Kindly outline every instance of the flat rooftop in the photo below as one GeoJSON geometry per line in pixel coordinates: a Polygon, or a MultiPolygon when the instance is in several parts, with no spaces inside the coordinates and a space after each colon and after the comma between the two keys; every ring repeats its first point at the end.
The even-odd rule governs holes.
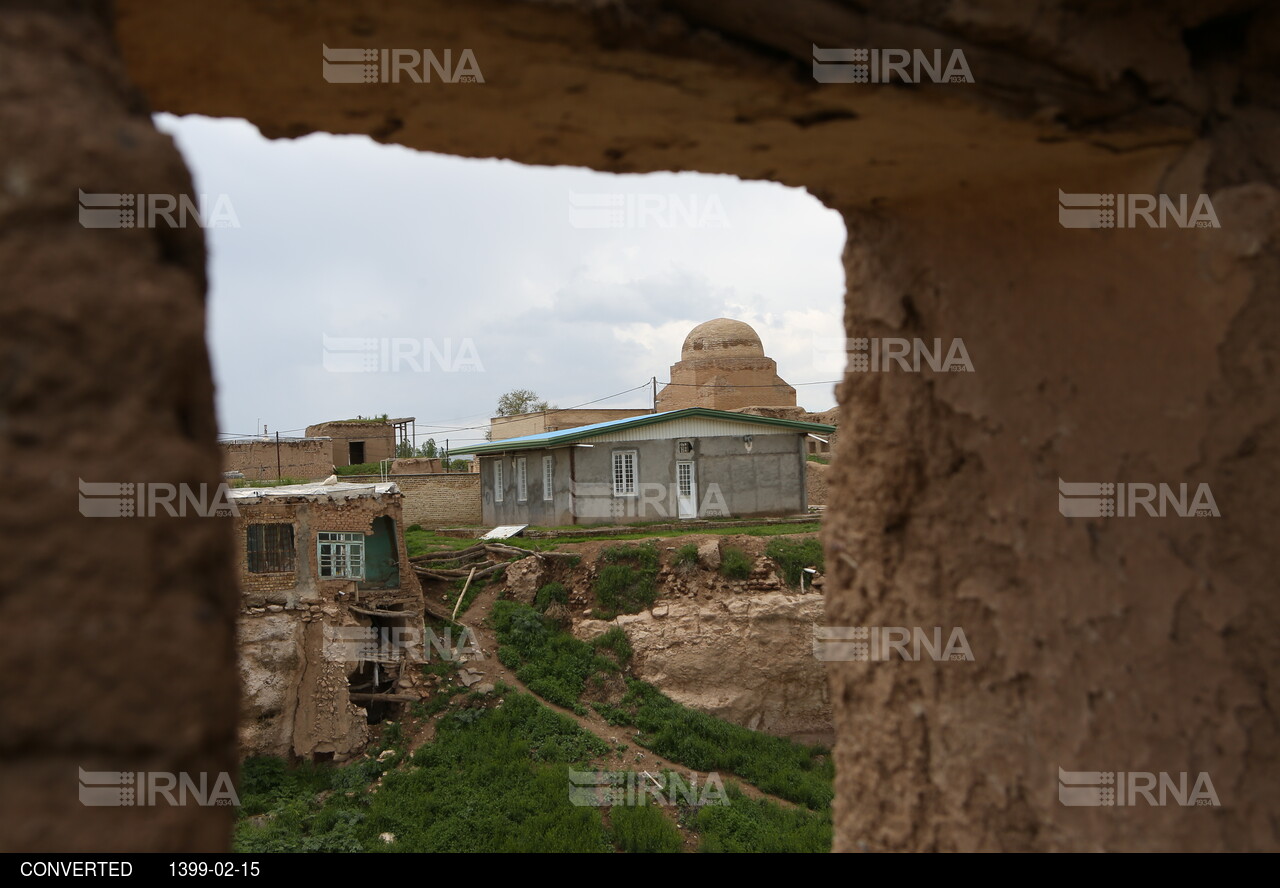
{"type": "Polygon", "coordinates": [[[364,483],[342,482],[328,484],[317,482],[315,483],[275,486],[231,488],[228,492],[230,499],[248,501],[278,499],[299,499],[315,501],[352,499],[361,497],[400,493],[398,486],[393,482],[364,483]]]}

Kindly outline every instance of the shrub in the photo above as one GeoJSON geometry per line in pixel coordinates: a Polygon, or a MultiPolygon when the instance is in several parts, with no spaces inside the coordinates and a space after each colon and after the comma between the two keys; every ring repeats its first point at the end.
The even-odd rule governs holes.
{"type": "Polygon", "coordinates": [[[687,570],[696,567],[698,560],[698,545],[691,543],[680,546],[677,550],[674,559],[676,566],[687,570]]]}
{"type": "Polygon", "coordinates": [[[620,667],[626,667],[629,663],[633,654],[633,649],[626,633],[620,626],[613,626],[605,633],[595,639],[591,643],[596,650],[607,650],[613,653],[620,667]]]}
{"type": "Polygon", "coordinates": [[[722,553],[720,571],[726,578],[741,580],[749,578],[753,564],[751,558],[741,549],[733,547],[725,547],[722,553]]]}
{"type": "Polygon", "coordinates": [[[597,615],[600,619],[611,619],[621,613],[630,614],[636,613],[651,606],[657,596],[656,569],[638,568],[630,564],[608,564],[601,571],[596,583],[595,592],[599,607],[597,615]]]}
{"type": "Polygon", "coordinates": [[[539,612],[545,613],[549,605],[556,603],[563,605],[568,603],[568,592],[560,582],[552,582],[544,585],[536,593],[534,605],[539,612]]]}
{"type": "Polygon", "coordinates": [[[821,541],[815,538],[810,538],[801,540],[777,538],[769,542],[765,554],[779,564],[786,582],[794,587],[799,585],[801,572],[805,567],[813,567],[820,571],[824,570],[824,559],[821,541]]]}

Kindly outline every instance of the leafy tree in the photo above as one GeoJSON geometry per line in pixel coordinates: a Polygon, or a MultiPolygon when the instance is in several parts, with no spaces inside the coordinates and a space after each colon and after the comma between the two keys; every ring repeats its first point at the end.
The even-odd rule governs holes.
{"type": "Polygon", "coordinates": [[[498,401],[496,416],[510,416],[534,412],[540,412],[555,409],[547,401],[540,399],[536,393],[530,390],[516,389],[501,395],[498,401]]]}
{"type": "Polygon", "coordinates": [[[419,445],[415,448],[407,441],[399,441],[396,448],[396,458],[434,458],[441,455],[440,450],[434,439],[429,439],[424,443],[419,445]]]}

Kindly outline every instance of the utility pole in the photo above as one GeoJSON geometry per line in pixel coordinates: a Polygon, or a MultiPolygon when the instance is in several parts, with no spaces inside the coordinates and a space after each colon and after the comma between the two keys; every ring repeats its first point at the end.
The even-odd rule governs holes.
{"type": "Polygon", "coordinates": [[[652,379],[652,392],[653,402],[652,413],[657,413],[656,406],[657,391],[656,382],[656,375],[650,379],[652,379]]]}
{"type": "Polygon", "coordinates": [[[277,480],[281,480],[282,476],[280,445],[279,434],[278,430],[275,434],[276,444],[277,466],[277,480]]]}

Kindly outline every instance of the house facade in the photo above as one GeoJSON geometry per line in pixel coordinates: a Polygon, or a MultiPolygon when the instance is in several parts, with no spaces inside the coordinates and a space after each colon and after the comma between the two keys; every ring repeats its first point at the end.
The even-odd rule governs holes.
{"type": "Polygon", "coordinates": [[[479,461],[483,520],[488,525],[530,524],[548,526],[621,523],[717,517],[784,516],[806,512],[806,443],[812,435],[828,436],[833,426],[701,408],[690,408],[476,445],[458,452],[474,454],[479,461]]]}
{"type": "Polygon", "coordinates": [[[417,671],[405,668],[422,657],[424,607],[421,588],[409,565],[401,530],[402,495],[395,483],[360,484],[336,483],[236,489],[228,493],[238,512],[235,529],[242,606],[238,625],[243,694],[240,737],[242,753],[340,761],[362,748],[368,738],[368,725],[395,711],[395,699],[417,671]]]}

